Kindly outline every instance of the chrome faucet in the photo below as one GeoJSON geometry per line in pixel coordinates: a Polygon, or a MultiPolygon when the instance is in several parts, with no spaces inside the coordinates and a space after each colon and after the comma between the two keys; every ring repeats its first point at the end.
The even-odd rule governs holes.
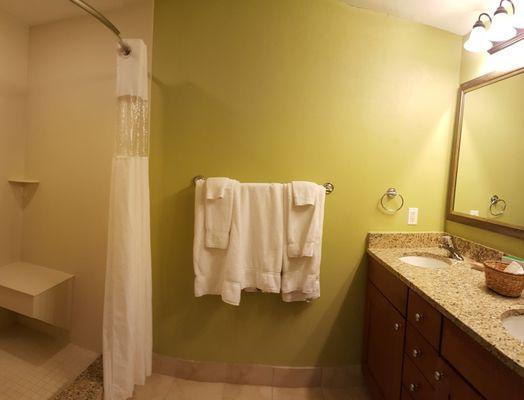
{"type": "Polygon", "coordinates": [[[451,258],[459,261],[463,261],[464,259],[462,255],[460,253],[456,248],[454,244],[451,236],[442,236],[443,243],[440,247],[446,250],[450,253],[451,258]]]}

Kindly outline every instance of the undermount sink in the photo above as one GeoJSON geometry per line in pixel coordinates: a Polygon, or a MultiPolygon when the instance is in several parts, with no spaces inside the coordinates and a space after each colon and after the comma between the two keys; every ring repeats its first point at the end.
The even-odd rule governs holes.
{"type": "Polygon", "coordinates": [[[510,334],[512,336],[518,340],[524,343],[524,309],[522,310],[512,310],[503,314],[502,319],[502,323],[505,328],[510,334]]]}
{"type": "Polygon", "coordinates": [[[426,256],[414,255],[409,256],[404,256],[399,258],[399,260],[407,264],[418,267],[423,268],[433,269],[442,268],[447,266],[451,264],[451,262],[443,258],[426,256]]]}

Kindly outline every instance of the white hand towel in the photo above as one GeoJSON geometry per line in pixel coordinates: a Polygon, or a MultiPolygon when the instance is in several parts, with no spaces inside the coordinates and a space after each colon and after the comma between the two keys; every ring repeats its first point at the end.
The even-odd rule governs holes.
{"type": "Polygon", "coordinates": [[[524,274],[524,270],[523,266],[519,263],[515,261],[512,261],[504,270],[504,272],[520,275],[524,274]]]}
{"type": "Polygon", "coordinates": [[[325,197],[325,187],[314,184],[315,190],[315,206],[295,206],[292,183],[284,187],[285,209],[285,221],[287,236],[287,251],[283,259],[282,284],[282,298],[284,302],[311,300],[320,297],[320,270],[322,237],[325,197]],[[306,249],[308,256],[297,257],[295,252],[290,252],[290,234],[301,238],[302,243],[307,243],[306,249]]]}
{"type": "Polygon", "coordinates": [[[320,240],[321,234],[325,193],[325,188],[315,183],[307,182],[293,182],[288,187],[292,194],[292,199],[288,195],[287,248],[287,253],[289,257],[312,257],[315,250],[320,240]]]}
{"type": "Polygon", "coordinates": [[[319,185],[310,182],[300,181],[292,181],[292,187],[294,206],[303,206],[310,205],[314,206],[317,199],[317,186],[319,185]]]}
{"type": "Polygon", "coordinates": [[[239,183],[236,181],[226,178],[208,178],[205,183],[205,225],[206,229],[205,236],[205,244],[207,248],[227,249],[229,242],[230,232],[232,219],[233,197],[233,190],[239,183]]]}

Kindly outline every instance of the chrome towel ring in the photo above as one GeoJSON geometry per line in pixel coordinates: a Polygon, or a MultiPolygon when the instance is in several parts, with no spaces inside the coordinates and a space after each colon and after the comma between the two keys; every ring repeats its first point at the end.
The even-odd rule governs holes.
{"type": "Polygon", "coordinates": [[[398,211],[402,209],[404,205],[404,199],[402,195],[395,189],[397,188],[389,188],[380,199],[380,203],[383,209],[387,211],[388,212],[393,213],[398,211]],[[390,200],[398,196],[400,198],[401,202],[400,206],[398,208],[394,209],[389,208],[384,204],[384,200],[387,198],[390,200]]]}
{"type": "Polygon", "coordinates": [[[498,216],[503,215],[507,207],[507,205],[506,201],[502,199],[497,195],[496,194],[491,197],[489,210],[490,214],[494,216],[498,216]],[[498,211],[497,208],[500,204],[501,207],[498,211]]]}

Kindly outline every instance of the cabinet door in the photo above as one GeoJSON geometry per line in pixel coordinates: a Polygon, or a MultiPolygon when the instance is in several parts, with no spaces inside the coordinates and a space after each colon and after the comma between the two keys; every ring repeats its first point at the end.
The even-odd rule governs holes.
{"type": "Polygon", "coordinates": [[[405,327],[405,321],[403,317],[373,285],[368,280],[367,295],[366,348],[366,355],[365,360],[367,369],[371,375],[385,400],[400,400],[401,391],[402,367],[405,327]]]}

